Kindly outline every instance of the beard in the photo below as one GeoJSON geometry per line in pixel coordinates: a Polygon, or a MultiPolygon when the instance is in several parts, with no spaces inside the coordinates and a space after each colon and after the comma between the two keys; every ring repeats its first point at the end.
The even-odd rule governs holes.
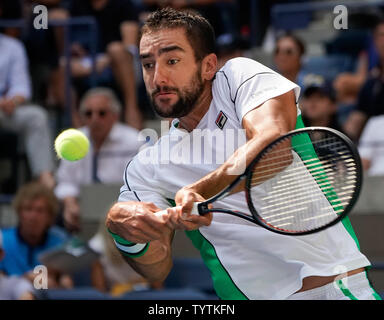
{"type": "Polygon", "coordinates": [[[164,86],[158,86],[154,92],[149,96],[151,104],[156,113],[160,116],[166,118],[180,118],[185,116],[189,114],[194,108],[196,104],[204,89],[204,85],[203,81],[201,77],[201,72],[202,71],[198,70],[193,77],[188,87],[180,90],[180,89],[174,87],[164,86]],[[161,108],[155,101],[155,95],[160,92],[170,92],[175,93],[178,97],[178,101],[171,105],[165,110],[165,108],[161,108]]]}

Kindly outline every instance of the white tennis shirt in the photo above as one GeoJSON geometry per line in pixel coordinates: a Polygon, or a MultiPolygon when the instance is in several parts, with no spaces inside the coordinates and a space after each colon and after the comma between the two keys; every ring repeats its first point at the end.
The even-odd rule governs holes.
{"type": "Polygon", "coordinates": [[[361,135],[359,143],[359,152],[362,159],[370,160],[371,164],[369,170],[368,168],[367,174],[371,176],[380,176],[384,175],[384,136],[383,132],[384,124],[384,114],[379,116],[375,116],[370,118],[367,123],[361,135]]]}
{"type": "MultiPolygon", "coordinates": [[[[221,299],[285,299],[302,287],[302,278],[313,275],[325,276],[338,274],[371,264],[360,251],[348,219],[326,230],[313,235],[301,236],[287,236],[276,234],[243,219],[222,213],[214,213],[211,225],[186,233],[200,251],[202,257],[211,272],[215,289],[221,299]]],[[[174,120],[168,134],[162,136],[156,144],[140,152],[129,164],[124,173],[125,184],[121,189],[119,201],[126,201],[130,200],[152,202],[162,209],[168,207],[179,189],[198,180],[220,166],[224,160],[240,146],[245,143],[244,132],[241,123],[242,119],[247,112],[259,106],[269,99],[294,90],[297,100],[300,90],[298,86],[270,69],[253,60],[245,58],[236,58],[227,62],[224,67],[217,72],[212,88],[213,98],[209,109],[195,129],[189,133],[177,128],[178,119],[174,120]]],[[[214,206],[249,212],[243,192],[234,194],[214,204],[214,206]]]]}

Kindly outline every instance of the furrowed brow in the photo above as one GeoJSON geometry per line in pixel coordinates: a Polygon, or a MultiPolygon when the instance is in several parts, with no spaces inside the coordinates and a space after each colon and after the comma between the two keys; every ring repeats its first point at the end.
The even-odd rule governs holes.
{"type": "MultiPolygon", "coordinates": [[[[172,46],[171,46],[160,48],[158,51],[159,56],[162,54],[173,51],[179,51],[184,52],[186,51],[182,48],[176,45],[172,46]]],[[[153,57],[155,55],[151,53],[143,53],[139,55],[141,60],[153,57]]]]}
{"type": "Polygon", "coordinates": [[[144,53],[139,55],[141,60],[152,57],[154,55],[152,54],[148,53],[144,53]]]}
{"type": "Polygon", "coordinates": [[[159,56],[160,55],[167,52],[174,51],[180,51],[184,52],[186,51],[182,48],[176,45],[172,46],[170,46],[159,49],[158,54],[159,52],[159,56]]]}

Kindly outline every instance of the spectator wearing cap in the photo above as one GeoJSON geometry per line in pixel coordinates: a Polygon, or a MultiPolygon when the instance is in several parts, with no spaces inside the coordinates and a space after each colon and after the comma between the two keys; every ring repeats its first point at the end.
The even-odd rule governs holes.
{"type": "Polygon", "coordinates": [[[335,93],[331,83],[327,81],[321,76],[312,75],[306,77],[306,82],[300,102],[300,109],[301,107],[303,121],[306,126],[318,126],[329,127],[341,131],[341,128],[337,119],[337,109],[335,93]]]}
{"type": "MultiPolygon", "coordinates": [[[[33,293],[34,289],[32,285],[28,280],[18,276],[9,276],[0,271],[0,300],[34,300],[34,295],[33,293]]],[[[5,254],[2,245],[2,234],[0,230],[0,262],[4,258],[5,254]]]]}
{"type": "MultiPolygon", "coordinates": [[[[53,225],[55,221],[58,208],[58,202],[52,190],[41,184],[36,182],[31,182],[21,187],[18,191],[13,201],[13,207],[18,217],[17,226],[3,229],[3,248],[5,251],[5,257],[0,263],[0,270],[9,275],[23,276],[33,282],[36,275],[33,271],[35,267],[41,264],[38,257],[43,252],[64,244],[68,240],[68,236],[64,231],[53,225]]],[[[63,282],[69,283],[68,276],[60,274],[55,270],[48,270],[48,287],[60,286],[63,282]]]]}

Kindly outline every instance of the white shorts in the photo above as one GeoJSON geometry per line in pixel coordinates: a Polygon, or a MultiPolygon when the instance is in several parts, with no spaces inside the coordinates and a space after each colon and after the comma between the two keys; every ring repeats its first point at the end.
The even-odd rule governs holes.
{"type": "Polygon", "coordinates": [[[294,294],[287,298],[287,300],[381,300],[380,296],[376,292],[372,287],[367,277],[366,272],[361,272],[335,281],[326,285],[320,287],[305,291],[294,294]]]}

